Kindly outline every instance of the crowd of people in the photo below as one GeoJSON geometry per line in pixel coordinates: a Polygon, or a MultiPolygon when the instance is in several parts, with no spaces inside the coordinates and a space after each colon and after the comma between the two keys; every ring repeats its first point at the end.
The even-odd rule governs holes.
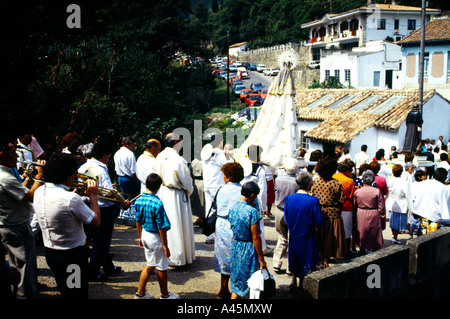
{"type": "Polygon", "coordinates": [[[383,149],[377,150],[373,158],[369,158],[367,145],[352,159],[348,151],[334,146],[312,151],[306,161],[306,150],[299,150],[299,157],[285,160],[282,167],[274,168],[261,161],[262,147],[254,144],[247,149],[246,163],[234,160],[233,147],[220,138],[208,143],[189,164],[179,153],[182,143],[180,135],[168,133],[162,141],[152,138],[147,141],[143,153],[135,159],[136,141],[130,136],[123,137],[119,144],[100,137],[91,143],[82,143],[77,133],[68,133],[62,140],[61,149],[48,156],[33,135],[28,133],[17,136],[0,136],[0,220],[2,293],[12,298],[33,298],[40,287],[37,280],[36,245],[44,245],[45,258],[63,298],[88,298],[88,282],[102,282],[123,271],[114,263],[110,248],[116,217],[131,218],[136,224],[138,244],[145,252],[145,265],[138,279],[135,299],[152,299],[156,297],[145,290],[151,274],[156,270],[162,299],[179,299],[178,295],[168,291],[168,267],[181,267],[195,262],[194,224],[200,226],[211,210],[217,210],[217,219],[214,233],[206,238],[206,242],[214,245],[214,271],[220,274],[217,297],[225,299],[248,298],[249,292],[247,281],[258,269],[268,268],[264,257],[273,253],[273,271],[279,274],[285,272],[292,277],[291,289],[301,288],[304,277],[312,271],[328,268],[335,258],[349,259],[375,251],[383,247],[383,232],[389,219],[393,244],[402,244],[398,237],[401,232],[407,232],[411,238],[436,230],[450,221],[449,205],[450,189],[447,185],[450,175],[447,147],[442,141],[423,140],[417,154],[405,154],[393,146],[387,157],[383,149]],[[278,239],[275,249],[267,245],[264,232],[266,219],[274,219],[278,239]],[[414,156],[425,156],[430,164],[423,168],[413,164],[414,156]],[[118,186],[114,185],[108,167],[114,165],[118,186]]]}

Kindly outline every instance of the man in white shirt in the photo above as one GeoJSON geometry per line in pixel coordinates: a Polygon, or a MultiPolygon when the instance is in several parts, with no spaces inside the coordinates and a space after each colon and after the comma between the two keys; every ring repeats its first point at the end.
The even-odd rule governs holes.
{"type": "Polygon", "coordinates": [[[140,192],[140,184],[139,180],[136,175],[136,160],[135,155],[132,150],[135,148],[135,143],[134,139],[130,136],[124,136],[121,141],[122,146],[114,155],[115,170],[118,176],[118,181],[121,188],[124,193],[130,195],[131,199],[135,198],[140,192]]]}
{"type": "Polygon", "coordinates": [[[441,153],[440,156],[439,161],[437,167],[438,168],[442,168],[446,170],[448,172],[450,168],[450,165],[448,161],[448,154],[446,153],[441,153]]]}
{"type": "Polygon", "coordinates": [[[70,190],[79,165],[76,157],[70,154],[62,153],[57,153],[47,162],[44,168],[44,174],[45,184],[37,189],[34,196],[34,205],[37,217],[42,230],[46,261],[53,273],[59,290],[64,299],[88,299],[88,248],[85,244],[86,238],[84,227],[85,223],[97,228],[100,224],[100,210],[97,199],[98,187],[95,181],[87,180],[86,195],[89,199],[90,208],[86,205],[81,196],[70,190]],[[75,266],[80,276],[80,285],[68,286],[72,272],[68,271],[68,266],[75,266]]]}
{"type": "Polygon", "coordinates": [[[193,183],[190,171],[186,161],[183,157],[178,154],[182,142],[180,136],[174,133],[168,133],[164,139],[165,149],[159,153],[156,158],[155,171],[162,179],[163,183],[157,195],[162,201],[171,224],[171,228],[167,233],[167,239],[170,252],[169,265],[174,266],[182,266],[186,264],[191,264],[195,259],[195,243],[190,198],[193,191],[193,183]]]}
{"type": "MultiPolygon", "coordinates": [[[[126,200],[116,192],[112,192],[114,197],[112,200],[108,199],[99,198],[98,202],[101,214],[101,221],[100,226],[96,229],[91,229],[92,241],[93,245],[90,258],[89,267],[89,276],[91,281],[105,281],[110,276],[121,272],[121,267],[115,267],[112,261],[112,258],[109,252],[110,250],[111,239],[114,227],[114,220],[119,214],[120,208],[117,203],[124,209],[130,208],[130,202],[126,200]],[[100,273],[100,268],[103,268],[104,275],[100,273]]],[[[95,143],[91,153],[92,158],[87,160],[78,170],[79,173],[93,175],[97,180],[98,186],[113,191],[114,189],[108,171],[107,163],[111,156],[113,149],[113,144],[105,140],[100,140],[95,143]]]]}
{"type": "MultiPolygon", "coordinates": [[[[254,181],[258,186],[260,190],[255,203],[258,206],[256,207],[260,212],[262,217],[266,215],[267,209],[267,187],[266,176],[264,166],[260,162],[261,155],[263,151],[263,148],[257,145],[250,145],[247,150],[248,158],[250,159],[252,168],[249,175],[245,174],[245,179],[240,183],[243,184],[250,181],[254,181]]],[[[264,225],[264,218],[261,218],[260,223],[261,240],[262,244],[262,250],[265,256],[266,255],[270,254],[274,249],[266,245],[264,225]]],[[[246,173],[245,168],[244,171],[246,173]]]]}
{"type": "Polygon", "coordinates": [[[143,193],[146,189],[145,182],[148,176],[152,173],[154,173],[156,160],[156,157],[159,153],[161,149],[161,144],[158,140],[154,139],[149,139],[146,143],[146,148],[144,152],[138,157],[136,164],[136,174],[141,183],[141,187],[140,192],[143,193]]]}
{"type": "Polygon", "coordinates": [[[355,167],[357,171],[357,175],[359,175],[359,167],[363,164],[368,164],[370,163],[370,159],[366,152],[367,152],[367,145],[363,144],[361,147],[361,151],[355,155],[355,161],[354,159],[355,165],[355,167]]]}

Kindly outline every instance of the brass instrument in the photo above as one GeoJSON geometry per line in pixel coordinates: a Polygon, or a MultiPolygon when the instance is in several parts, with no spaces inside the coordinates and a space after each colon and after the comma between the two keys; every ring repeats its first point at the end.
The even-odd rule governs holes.
{"type": "MultiPolygon", "coordinates": [[[[121,197],[126,201],[130,199],[131,196],[127,194],[119,192],[113,189],[110,189],[103,187],[98,186],[98,197],[106,200],[118,203],[122,202],[121,197]]],[[[87,174],[77,173],[74,178],[71,189],[78,191],[81,196],[86,192],[87,188],[87,180],[91,179],[98,182],[98,177],[91,174],[87,174]]],[[[22,166],[25,173],[35,180],[42,182],[45,182],[32,177],[37,174],[36,166],[43,167],[43,166],[36,162],[30,162],[24,161],[22,166]]]]}
{"type": "MultiPolygon", "coordinates": [[[[99,186],[98,189],[98,197],[106,200],[114,202],[119,203],[125,200],[125,201],[130,200],[130,195],[123,193],[119,192],[116,190],[103,187],[99,186]],[[123,200],[120,199],[122,196],[123,200]]],[[[87,180],[91,179],[98,182],[98,177],[87,174],[77,173],[74,179],[72,184],[72,188],[77,190],[81,192],[81,193],[85,193],[87,186],[87,180]]]]}

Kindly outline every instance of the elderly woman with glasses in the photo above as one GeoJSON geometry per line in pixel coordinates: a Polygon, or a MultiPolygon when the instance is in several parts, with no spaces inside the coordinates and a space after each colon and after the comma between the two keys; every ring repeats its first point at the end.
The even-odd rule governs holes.
{"type": "Polygon", "coordinates": [[[373,187],[372,185],[375,180],[375,174],[370,170],[366,170],[362,175],[363,187],[355,191],[354,198],[354,208],[356,209],[357,223],[360,239],[360,254],[364,254],[366,250],[375,251],[382,247],[383,245],[382,229],[383,227],[382,223],[386,215],[385,206],[382,193],[377,187],[373,187]]]}

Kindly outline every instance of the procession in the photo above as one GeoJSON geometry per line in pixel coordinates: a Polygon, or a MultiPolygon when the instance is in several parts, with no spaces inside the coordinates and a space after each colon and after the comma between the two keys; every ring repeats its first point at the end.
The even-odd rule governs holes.
{"type": "MultiPolygon", "coordinates": [[[[70,131],[64,136],[59,150],[48,155],[30,132],[10,132],[1,136],[0,155],[0,235],[2,239],[2,294],[11,299],[33,299],[43,287],[39,282],[39,270],[37,264],[37,247],[43,247],[46,262],[55,280],[61,299],[89,299],[89,285],[108,282],[113,277],[123,275],[124,270],[116,264],[111,248],[118,220],[127,221],[134,226],[136,245],[142,249],[141,272],[134,278],[135,290],[134,299],[180,299],[180,294],[171,290],[171,274],[179,269],[196,263],[197,255],[194,228],[201,230],[206,245],[213,247],[213,270],[217,274],[216,289],[218,299],[259,299],[264,291],[255,275],[266,274],[264,281],[283,275],[289,278],[289,291],[294,297],[302,288],[304,278],[313,272],[325,270],[340,260],[351,260],[376,252],[385,246],[383,232],[387,229],[393,233],[389,244],[402,245],[398,235],[405,234],[411,239],[437,230],[449,224],[450,171],[448,147],[443,136],[422,138],[420,132],[421,120],[415,106],[408,117],[405,144],[399,148],[394,146],[388,151],[364,144],[353,159],[345,148],[329,143],[321,149],[306,150],[300,147],[294,98],[292,71],[299,59],[292,51],[280,56],[281,70],[269,88],[267,98],[251,132],[242,145],[229,144],[220,133],[210,143],[205,143],[195,157],[187,159],[179,153],[191,142],[175,132],[168,132],[161,141],[149,135],[147,141],[136,141],[131,134],[116,141],[101,137],[83,144],[76,133],[70,131]],[[269,229],[276,232],[276,245],[268,245],[265,237],[269,229]],[[137,143],[146,144],[143,154],[134,154],[137,143]],[[118,184],[113,183],[108,166],[114,167],[118,184]],[[151,293],[147,288],[157,275],[151,293]],[[270,255],[271,266],[266,262],[270,255]]],[[[268,298],[277,295],[274,287],[272,293],[268,298]]]]}

